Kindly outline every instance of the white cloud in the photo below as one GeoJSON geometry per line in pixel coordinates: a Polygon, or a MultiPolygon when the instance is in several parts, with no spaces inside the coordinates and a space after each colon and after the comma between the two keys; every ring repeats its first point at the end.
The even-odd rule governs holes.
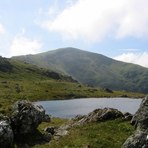
{"type": "Polygon", "coordinates": [[[125,62],[137,64],[148,68],[148,52],[142,52],[144,53],[137,52],[133,53],[135,52],[130,52],[128,53],[123,53],[123,54],[116,57],[114,57],[114,59],[125,62]]]}
{"type": "Polygon", "coordinates": [[[42,46],[42,44],[38,41],[34,39],[33,40],[26,37],[22,35],[16,35],[12,41],[12,42],[9,49],[9,54],[7,56],[11,57],[12,56],[23,55],[30,54],[34,54],[38,52],[40,52],[40,50],[42,46]]]}
{"type": "MultiPolygon", "coordinates": [[[[42,26],[50,31],[58,32],[59,33],[64,37],[72,39],[82,39],[88,41],[99,41],[103,39],[105,37],[123,38],[129,36],[140,38],[140,37],[144,37],[148,35],[148,11],[147,7],[148,5],[148,1],[146,0],[78,0],[78,1],[74,3],[57,14],[56,13],[56,17],[53,19],[42,22],[42,26]]],[[[50,16],[53,12],[53,10],[51,9],[50,16]]]]}
{"type": "Polygon", "coordinates": [[[5,32],[4,26],[1,24],[0,25],[0,34],[4,34],[5,32]]]}

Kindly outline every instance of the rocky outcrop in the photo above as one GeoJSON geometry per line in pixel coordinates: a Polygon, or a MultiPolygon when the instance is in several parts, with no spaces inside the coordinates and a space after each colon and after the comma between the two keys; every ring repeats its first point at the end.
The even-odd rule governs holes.
{"type": "Polygon", "coordinates": [[[133,117],[131,121],[131,124],[135,126],[135,128],[142,130],[144,130],[148,131],[148,96],[144,98],[140,106],[140,107],[133,117]]]}
{"type": "MultiPolygon", "coordinates": [[[[59,128],[54,130],[55,131],[54,135],[54,139],[59,139],[59,138],[64,136],[68,134],[69,134],[69,130],[70,128],[75,126],[79,126],[92,122],[98,122],[110,120],[120,118],[124,119],[124,115],[119,111],[117,109],[109,108],[105,108],[103,109],[97,109],[93,111],[87,115],[78,115],[74,118],[69,121],[69,122],[64,125],[60,126],[59,128]]],[[[50,131],[51,131],[51,127],[49,130],[50,131]]],[[[48,131],[48,129],[46,130],[48,131]]]]}
{"type": "Polygon", "coordinates": [[[123,112],[118,111],[117,109],[109,108],[106,108],[102,109],[97,109],[90,113],[86,116],[85,116],[76,123],[74,123],[80,125],[92,122],[96,122],[109,120],[116,119],[121,117],[122,118],[124,117],[122,113],[123,112]]]}
{"type": "Polygon", "coordinates": [[[35,105],[28,101],[24,100],[23,101],[19,101],[14,104],[12,109],[11,122],[12,128],[14,132],[14,134],[19,135],[29,134],[34,132],[38,126],[44,119],[45,115],[45,111],[42,106],[35,105]]]}
{"type": "Polygon", "coordinates": [[[125,148],[148,148],[148,95],[146,98],[145,96],[145,100],[144,98],[140,106],[140,107],[133,117],[131,121],[131,124],[134,125],[136,130],[134,134],[129,137],[125,142],[122,147],[125,148]]]}
{"type": "Polygon", "coordinates": [[[8,148],[12,146],[14,137],[12,129],[10,123],[11,125],[9,118],[0,114],[0,148],[8,148]]]}

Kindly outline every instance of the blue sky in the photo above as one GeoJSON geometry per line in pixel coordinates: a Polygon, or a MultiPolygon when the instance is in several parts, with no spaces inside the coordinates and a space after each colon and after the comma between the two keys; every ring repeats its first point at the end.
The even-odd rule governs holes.
{"type": "Polygon", "coordinates": [[[148,12],[147,5],[148,7],[148,0],[77,0],[9,0],[0,0],[0,55],[7,57],[18,55],[33,54],[47,51],[59,48],[66,47],[74,47],[85,50],[98,53],[114,58],[118,60],[139,64],[143,66],[148,67],[148,12]]]}

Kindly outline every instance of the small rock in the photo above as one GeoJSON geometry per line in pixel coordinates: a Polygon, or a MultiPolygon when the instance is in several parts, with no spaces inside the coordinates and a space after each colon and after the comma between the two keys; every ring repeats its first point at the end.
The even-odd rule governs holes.
{"type": "Polygon", "coordinates": [[[46,142],[47,142],[51,141],[52,137],[52,134],[50,133],[44,133],[43,138],[46,142]]]}
{"type": "Polygon", "coordinates": [[[113,93],[113,90],[112,90],[108,88],[104,88],[104,92],[105,91],[109,93],[113,93]]]}
{"type": "Polygon", "coordinates": [[[124,116],[124,118],[123,119],[127,121],[130,121],[132,119],[133,115],[128,112],[127,112],[123,114],[124,116]]]}
{"type": "Polygon", "coordinates": [[[44,130],[45,132],[50,133],[51,133],[52,136],[55,132],[55,127],[51,126],[48,127],[47,126],[44,130]]]}
{"type": "Polygon", "coordinates": [[[65,136],[69,134],[68,129],[71,127],[68,125],[63,125],[61,126],[56,130],[54,135],[54,139],[58,140],[59,138],[65,136]]]}
{"type": "Polygon", "coordinates": [[[68,134],[68,131],[66,130],[59,129],[56,134],[58,136],[64,136],[68,134]]]}
{"type": "Polygon", "coordinates": [[[50,115],[45,114],[43,121],[44,122],[51,122],[51,118],[50,115]]]}
{"type": "Polygon", "coordinates": [[[62,129],[59,128],[54,135],[54,139],[58,140],[59,138],[64,136],[68,135],[69,131],[68,133],[68,130],[62,129]]]}

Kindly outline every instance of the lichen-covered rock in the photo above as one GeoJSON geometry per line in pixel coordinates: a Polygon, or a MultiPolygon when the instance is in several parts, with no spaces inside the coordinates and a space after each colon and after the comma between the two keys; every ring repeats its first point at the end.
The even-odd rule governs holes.
{"type": "Polygon", "coordinates": [[[140,107],[133,117],[131,121],[132,125],[136,126],[134,127],[140,129],[148,130],[148,96],[146,97],[145,97],[141,103],[140,107]]]}
{"type": "Polygon", "coordinates": [[[140,106],[140,107],[133,117],[131,121],[131,123],[135,126],[136,130],[134,134],[129,137],[125,142],[122,147],[125,148],[148,148],[148,96],[144,98],[140,106]]]}
{"type": "Polygon", "coordinates": [[[34,132],[38,126],[44,119],[45,115],[45,111],[42,106],[36,105],[31,103],[31,102],[24,100],[20,101],[19,101],[14,104],[12,110],[11,121],[13,130],[16,135],[21,135],[25,134],[34,133],[34,132]]]}
{"type": "Polygon", "coordinates": [[[11,147],[13,143],[13,139],[14,137],[13,132],[11,127],[9,118],[0,114],[0,148],[10,148],[11,147]]]}
{"type": "Polygon", "coordinates": [[[122,147],[123,148],[148,148],[148,134],[145,132],[137,130],[137,131],[126,140],[122,147]]]}

